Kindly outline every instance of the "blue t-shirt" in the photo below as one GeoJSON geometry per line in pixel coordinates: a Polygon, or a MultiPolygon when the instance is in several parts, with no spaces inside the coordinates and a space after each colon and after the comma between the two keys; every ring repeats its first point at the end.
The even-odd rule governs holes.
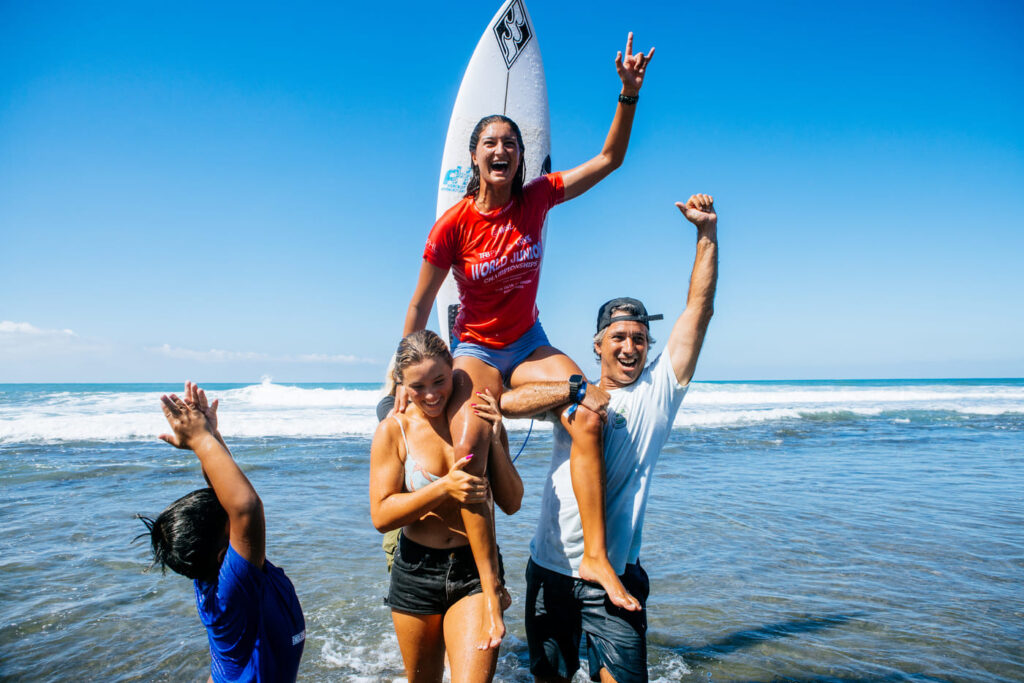
{"type": "Polygon", "coordinates": [[[251,564],[229,546],[216,582],[194,581],[199,617],[207,630],[212,661],[211,674],[216,683],[242,681],[295,681],[305,641],[305,626],[303,614],[292,583],[281,569],[266,561],[262,570],[251,564]]]}

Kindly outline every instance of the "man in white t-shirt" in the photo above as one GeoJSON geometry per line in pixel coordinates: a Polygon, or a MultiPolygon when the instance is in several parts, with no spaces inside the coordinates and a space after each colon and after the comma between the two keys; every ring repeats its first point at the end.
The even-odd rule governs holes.
{"type": "MultiPolygon", "coordinates": [[[[717,278],[717,218],[711,196],[699,194],[676,206],[697,229],[698,237],[686,308],[674,324],[664,351],[647,366],[647,353],[652,342],[648,323],[664,316],[649,316],[642,302],[629,298],[612,299],[600,308],[594,345],[602,369],[598,385],[589,385],[578,375],[568,381],[530,385],[524,393],[506,392],[500,405],[508,415],[528,414],[568,403],[571,412],[588,391],[609,394],[604,436],[606,521],[608,558],[627,590],[639,601],[639,609],[629,610],[614,606],[600,585],[580,579],[578,571],[583,554],[583,533],[570,475],[570,438],[559,422],[555,421],[553,456],[542,499],[540,520],[531,545],[531,558],[527,570],[526,625],[532,671],[537,681],[569,681],[579,666],[579,642],[585,632],[591,678],[605,683],[647,682],[646,606],[650,583],[639,561],[643,523],[653,470],[693,374],[711,314],[717,278]]],[[[595,419],[590,411],[580,411],[581,419],[595,419]]]]}

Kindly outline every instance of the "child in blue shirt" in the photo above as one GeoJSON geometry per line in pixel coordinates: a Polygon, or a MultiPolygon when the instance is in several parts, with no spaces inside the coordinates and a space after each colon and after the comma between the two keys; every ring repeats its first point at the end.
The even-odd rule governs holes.
{"type": "Polygon", "coordinates": [[[254,488],[236,464],[217,429],[217,400],[209,404],[204,391],[191,382],[186,384],[184,400],[175,395],[161,397],[164,413],[173,432],[159,437],[177,448],[193,450],[201,463],[203,474],[211,488],[196,490],[173,503],[154,520],[142,517],[150,536],[155,563],[193,579],[199,616],[207,630],[211,655],[211,679],[217,683],[240,681],[295,681],[305,639],[305,620],[293,586],[283,571],[265,559],[265,521],[262,503],[254,488]]]}

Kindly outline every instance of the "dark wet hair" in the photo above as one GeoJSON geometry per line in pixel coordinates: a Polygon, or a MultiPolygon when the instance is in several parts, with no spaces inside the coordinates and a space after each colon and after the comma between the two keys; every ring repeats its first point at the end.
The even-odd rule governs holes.
{"type": "Polygon", "coordinates": [[[403,382],[403,370],[409,366],[427,359],[438,358],[442,359],[449,367],[453,367],[453,359],[447,346],[440,336],[430,330],[424,329],[411,333],[402,339],[395,354],[395,363],[393,371],[393,379],[398,385],[403,382]]]}
{"type": "MultiPolygon", "coordinates": [[[[477,123],[472,132],[469,141],[469,150],[471,157],[475,153],[481,133],[489,124],[499,122],[507,123],[512,129],[516,136],[520,153],[520,164],[513,178],[512,189],[513,195],[520,196],[525,182],[525,147],[520,129],[513,120],[503,115],[495,114],[484,117],[477,123]]],[[[479,189],[480,182],[479,167],[471,161],[472,171],[472,176],[467,186],[465,197],[475,196],[479,189]]]]}
{"type": "MultiPolygon", "coordinates": [[[[218,501],[212,487],[194,491],[175,501],[154,520],[140,515],[138,517],[146,526],[150,538],[153,557],[153,566],[160,565],[162,572],[168,568],[191,579],[209,579],[217,574],[219,568],[218,555],[224,547],[224,532],[228,519],[227,513],[218,501]]],[[[139,538],[147,536],[143,533],[139,538]]]]}

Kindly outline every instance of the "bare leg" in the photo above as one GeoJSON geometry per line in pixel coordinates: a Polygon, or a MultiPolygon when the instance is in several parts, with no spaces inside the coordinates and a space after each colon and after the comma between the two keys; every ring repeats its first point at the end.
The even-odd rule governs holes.
{"type": "Polygon", "coordinates": [[[460,600],[447,611],[443,625],[445,644],[448,651],[451,668],[451,683],[486,683],[492,680],[495,671],[498,654],[498,648],[490,648],[482,650],[477,647],[477,634],[487,627],[489,619],[486,602],[483,594],[475,594],[460,600]]]}
{"type": "Polygon", "coordinates": [[[392,610],[392,617],[409,683],[440,683],[443,677],[445,652],[443,634],[442,615],[414,615],[392,610]]]}
{"type": "MultiPolygon", "coordinates": [[[[490,444],[490,426],[486,421],[473,414],[470,399],[487,388],[496,396],[500,395],[502,387],[500,374],[495,368],[474,358],[460,357],[455,360],[454,389],[448,405],[448,412],[455,449],[454,458],[456,462],[472,452],[474,457],[465,470],[477,476],[485,476],[490,444]]],[[[493,512],[489,504],[462,505],[460,512],[483,588],[484,611],[487,617],[478,633],[476,647],[480,649],[497,649],[505,633],[501,595],[502,586],[499,574],[493,512]]]]}
{"type": "MultiPolygon", "coordinates": [[[[573,489],[578,505],[584,538],[584,554],[579,571],[581,579],[602,585],[614,605],[630,611],[640,610],[640,604],[624,587],[607,558],[604,463],[602,443],[602,422],[597,414],[580,406],[571,417],[562,411],[561,421],[572,438],[570,454],[570,470],[573,489]]],[[[549,346],[539,348],[511,374],[512,387],[534,381],[550,381],[567,380],[573,374],[582,374],[577,365],[565,355],[549,346]]]]}
{"type": "Polygon", "coordinates": [[[570,454],[570,471],[574,494],[578,505],[584,538],[584,554],[579,569],[580,579],[597,583],[604,588],[613,604],[627,610],[640,610],[639,602],[625,589],[607,558],[605,506],[606,495],[600,418],[596,413],[581,407],[571,416],[562,411],[561,421],[572,438],[570,454]]]}

